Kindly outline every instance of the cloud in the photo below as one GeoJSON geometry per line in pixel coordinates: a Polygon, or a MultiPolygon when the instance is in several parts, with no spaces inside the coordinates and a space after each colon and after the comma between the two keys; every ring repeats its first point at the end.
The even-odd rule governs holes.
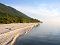
{"type": "Polygon", "coordinates": [[[59,19],[60,19],[60,8],[59,4],[58,4],[52,3],[54,4],[39,4],[36,8],[35,6],[31,6],[21,5],[22,6],[17,5],[13,6],[13,7],[22,12],[26,14],[31,17],[43,20],[49,20],[47,19],[51,20],[54,19],[52,20],[56,19],[54,20],[59,19]]]}

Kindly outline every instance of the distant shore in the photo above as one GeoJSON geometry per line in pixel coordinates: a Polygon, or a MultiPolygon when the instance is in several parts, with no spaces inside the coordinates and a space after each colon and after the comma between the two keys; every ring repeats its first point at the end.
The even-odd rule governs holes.
{"type": "Polygon", "coordinates": [[[27,33],[28,32],[34,27],[40,24],[38,23],[12,23],[10,24],[0,24],[0,38],[1,42],[0,40],[0,45],[13,45],[18,36],[20,36],[27,33]]]}

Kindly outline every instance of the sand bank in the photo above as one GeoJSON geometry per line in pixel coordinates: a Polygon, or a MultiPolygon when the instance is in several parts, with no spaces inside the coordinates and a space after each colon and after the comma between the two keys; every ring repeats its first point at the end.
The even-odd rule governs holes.
{"type": "Polygon", "coordinates": [[[38,23],[14,23],[10,24],[0,24],[0,45],[13,45],[18,36],[22,35],[30,31],[34,26],[38,25],[38,23]]]}

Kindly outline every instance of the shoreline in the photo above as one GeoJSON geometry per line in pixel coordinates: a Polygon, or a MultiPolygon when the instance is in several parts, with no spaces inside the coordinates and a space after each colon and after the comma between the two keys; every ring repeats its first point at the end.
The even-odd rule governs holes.
{"type": "MultiPolygon", "coordinates": [[[[28,33],[29,31],[32,30],[32,28],[38,25],[38,23],[25,23],[25,24],[24,23],[19,23],[18,24],[16,23],[16,24],[3,24],[4,26],[6,26],[12,29],[5,33],[0,34],[0,39],[1,41],[0,41],[0,45],[4,44],[3,45],[6,45],[7,44],[7,45],[13,45],[17,38],[18,37],[28,33]],[[11,27],[12,27],[12,25],[15,26],[13,29],[11,27]],[[2,39],[2,37],[1,36],[6,36],[2,39]],[[14,28],[16,28],[15,30],[14,28]],[[6,39],[3,39],[6,38],[6,39]],[[17,26],[17,25],[19,25],[17,26]],[[6,40],[4,41],[4,40],[6,40]],[[14,29],[14,30],[13,30],[14,29]],[[11,37],[10,37],[11,36],[11,37]],[[11,40],[12,40],[12,41],[11,40]],[[11,41],[11,42],[10,42],[11,41]],[[10,42],[10,43],[9,42],[10,42]],[[9,44],[8,43],[9,43],[9,44]]],[[[1,26],[1,25],[0,25],[1,26]]],[[[0,29],[1,30],[1,29],[0,29]]]]}

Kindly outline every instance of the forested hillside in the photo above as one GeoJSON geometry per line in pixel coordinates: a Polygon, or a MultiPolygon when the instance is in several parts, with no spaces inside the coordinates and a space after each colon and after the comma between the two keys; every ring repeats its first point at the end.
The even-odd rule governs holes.
{"type": "Polygon", "coordinates": [[[0,3],[0,23],[6,23],[4,24],[13,23],[30,23],[30,22],[32,23],[37,22],[41,22],[39,20],[31,18],[32,17],[29,17],[23,13],[9,6],[7,6],[3,4],[0,3]]]}

